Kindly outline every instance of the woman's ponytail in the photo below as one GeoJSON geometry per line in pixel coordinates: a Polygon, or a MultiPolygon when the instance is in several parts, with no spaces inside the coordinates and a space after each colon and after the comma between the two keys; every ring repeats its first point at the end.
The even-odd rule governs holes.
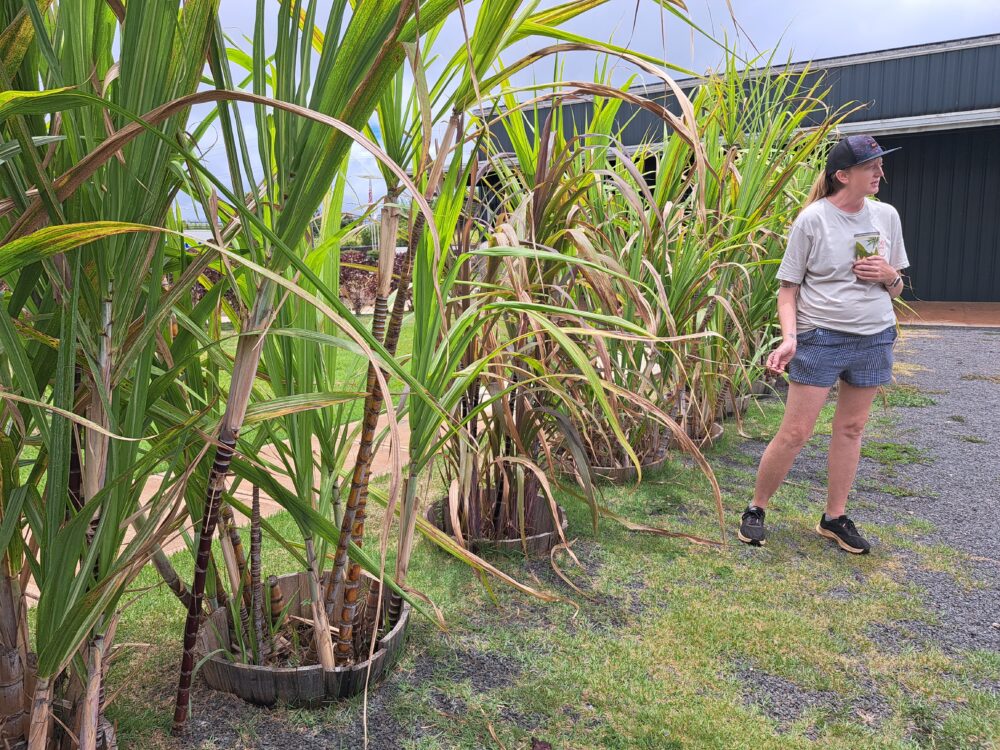
{"type": "Polygon", "coordinates": [[[827,175],[825,171],[820,173],[812,186],[805,202],[803,208],[822,198],[826,197],[836,192],[839,187],[839,183],[836,179],[835,175],[827,175]]]}

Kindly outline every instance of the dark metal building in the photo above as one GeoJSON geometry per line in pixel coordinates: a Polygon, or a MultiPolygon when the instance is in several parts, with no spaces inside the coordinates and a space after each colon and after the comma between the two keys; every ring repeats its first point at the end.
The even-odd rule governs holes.
{"type": "MultiPolygon", "coordinates": [[[[867,133],[876,136],[883,147],[903,147],[886,160],[887,182],[878,197],[899,209],[911,265],[909,298],[930,301],[979,302],[1000,301],[1000,38],[999,34],[820,60],[807,63],[814,76],[824,76],[823,87],[830,89],[825,101],[833,109],[852,102],[867,105],[850,115],[839,129],[840,134],[867,133]]],[[[629,121],[623,132],[626,147],[659,136],[663,124],[650,113],[625,105],[618,114],[620,122],[629,121]]],[[[590,103],[584,100],[562,105],[567,129],[572,132],[574,119],[582,126],[586,122],[590,103]]],[[[677,111],[676,105],[660,85],[646,85],[639,91],[677,111]]],[[[699,84],[698,78],[678,81],[682,89],[691,90],[699,84]]],[[[806,68],[805,63],[792,66],[793,71],[806,68]]]]}

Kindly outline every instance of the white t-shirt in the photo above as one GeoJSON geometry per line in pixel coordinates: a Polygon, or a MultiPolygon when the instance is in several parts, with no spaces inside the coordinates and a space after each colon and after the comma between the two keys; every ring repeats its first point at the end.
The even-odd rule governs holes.
{"type": "Polygon", "coordinates": [[[797,329],[803,331],[819,327],[862,335],[873,335],[895,324],[896,319],[890,295],[881,284],[859,280],[852,270],[855,254],[856,235],[878,232],[877,250],[894,269],[901,270],[909,266],[903,240],[901,222],[895,209],[888,204],[866,199],[863,208],[855,213],[844,212],[824,198],[807,206],[793,222],[784,256],[776,278],[801,285],[797,305],[797,329]]]}

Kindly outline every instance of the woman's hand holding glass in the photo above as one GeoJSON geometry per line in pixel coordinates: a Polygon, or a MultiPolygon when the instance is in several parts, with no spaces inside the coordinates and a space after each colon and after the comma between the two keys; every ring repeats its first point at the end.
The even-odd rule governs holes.
{"type": "Polygon", "coordinates": [[[855,260],[853,264],[853,271],[859,280],[875,283],[880,283],[887,286],[897,279],[898,272],[880,255],[873,255],[861,259],[855,260]]]}

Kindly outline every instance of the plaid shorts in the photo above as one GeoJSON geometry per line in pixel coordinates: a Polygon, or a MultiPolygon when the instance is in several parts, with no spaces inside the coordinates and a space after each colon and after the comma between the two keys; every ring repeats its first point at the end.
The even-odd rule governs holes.
{"type": "Polygon", "coordinates": [[[803,385],[830,387],[840,378],[850,385],[857,387],[871,387],[889,384],[892,380],[893,346],[897,336],[896,326],[891,327],[872,335],[861,335],[820,328],[805,331],[798,334],[796,353],[789,364],[788,371],[790,380],[803,385]]]}

